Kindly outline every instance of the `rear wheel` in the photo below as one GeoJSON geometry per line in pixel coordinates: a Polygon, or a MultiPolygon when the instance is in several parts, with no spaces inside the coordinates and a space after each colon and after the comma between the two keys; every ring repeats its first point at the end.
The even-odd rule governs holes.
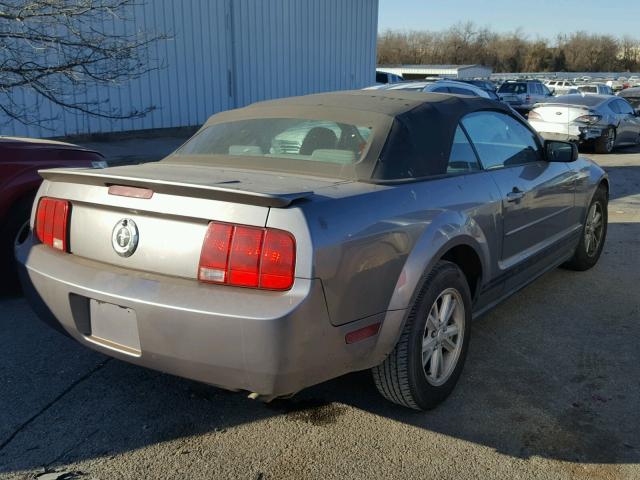
{"type": "Polygon", "coordinates": [[[615,128],[609,127],[602,136],[596,139],[594,143],[595,153],[602,154],[607,154],[612,152],[615,145],[616,135],[615,128]]]}
{"type": "Polygon", "coordinates": [[[574,255],[564,266],[572,270],[583,271],[592,268],[597,262],[603,249],[606,238],[608,219],[608,201],[606,191],[604,187],[599,187],[596,192],[589,206],[579,245],[576,249],[574,255]]]}
{"type": "Polygon", "coordinates": [[[461,373],[465,360],[469,342],[471,317],[471,298],[468,285],[462,272],[453,262],[440,261],[428,275],[421,291],[413,305],[399,340],[394,349],[382,364],[372,369],[373,377],[377,388],[383,396],[394,403],[418,410],[425,410],[433,408],[446,399],[453,389],[461,373]]]}

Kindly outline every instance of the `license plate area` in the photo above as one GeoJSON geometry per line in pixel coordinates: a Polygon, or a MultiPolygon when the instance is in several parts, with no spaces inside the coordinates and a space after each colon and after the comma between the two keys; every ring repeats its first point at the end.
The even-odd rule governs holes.
{"type": "Polygon", "coordinates": [[[136,312],[132,309],[109,303],[99,301],[91,298],[89,304],[90,326],[90,334],[87,339],[100,345],[132,355],[141,356],[141,349],[137,321],[136,312]]]}

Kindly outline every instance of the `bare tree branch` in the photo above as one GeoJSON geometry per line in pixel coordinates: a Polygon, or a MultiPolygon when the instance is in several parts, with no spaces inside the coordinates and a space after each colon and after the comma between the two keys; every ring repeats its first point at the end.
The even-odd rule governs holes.
{"type": "Polygon", "coordinates": [[[169,38],[164,34],[134,30],[131,20],[135,9],[143,5],[137,0],[0,0],[0,110],[9,121],[18,121],[27,125],[42,125],[52,119],[43,117],[40,110],[44,101],[66,110],[103,118],[126,119],[142,117],[154,109],[153,105],[124,112],[112,108],[105,97],[82,101],[76,99],[87,97],[89,91],[100,91],[96,87],[113,87],[138,78],[163,66],[161,60],[149,57],[149,46],[155,42],[169,38]],[[15,100],[18,93],[35,96],[35,101],[26,105],[15,100]]]}

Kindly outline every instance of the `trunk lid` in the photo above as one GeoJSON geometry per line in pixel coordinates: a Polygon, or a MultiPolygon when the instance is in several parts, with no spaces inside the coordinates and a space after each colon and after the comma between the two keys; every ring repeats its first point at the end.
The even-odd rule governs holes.
{"type": "Polygon", "coordinates": [[[301,176],[223,169],[215,167],[152,163],[142,165],[115,167],[104,169],[59,169],[40,171],[45,180],[40,195],[70,200],[71,204],[69,246],[71,254],[119,267],[190,279],[196,279],[200,254],[208,224],[211,220],[261,227],[266,226],[270,208],[285,208],[295,202],[311,197],[316,190],[333,186],[344,181],[301,176]],[[116,246],[118,231],[123,220],[135,229],[137,244],[133,252],[123,255],[116,246]],[[110,186],[132,187],[152,192],[149,198],[137,198],[110,193],[110,186]]]}
{"type": "Polygon", "coordinates": [[[579,117],[588,114],[590,110],[586,107],[578,106],[573,106],[565,104],[540,104],[532,110],[541,117],[541,121],[559,124],[567,124],[579,117]]]}

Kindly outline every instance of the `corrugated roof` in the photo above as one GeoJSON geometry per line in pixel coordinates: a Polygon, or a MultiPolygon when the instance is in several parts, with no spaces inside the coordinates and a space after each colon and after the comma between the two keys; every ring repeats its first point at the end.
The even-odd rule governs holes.
{"type": "Polygon", "coordinates": [[[377,67],[378,69],[391,68],[416,69],[424,69],[435,70],[440,69],[444,70],[461,69],[465,69],[474,67],[491,69],[489,67],[479,64],[455,65],[456,64],[444,65],[434,65],[397,64],[393,65],[380,65],[377,67]]]}

